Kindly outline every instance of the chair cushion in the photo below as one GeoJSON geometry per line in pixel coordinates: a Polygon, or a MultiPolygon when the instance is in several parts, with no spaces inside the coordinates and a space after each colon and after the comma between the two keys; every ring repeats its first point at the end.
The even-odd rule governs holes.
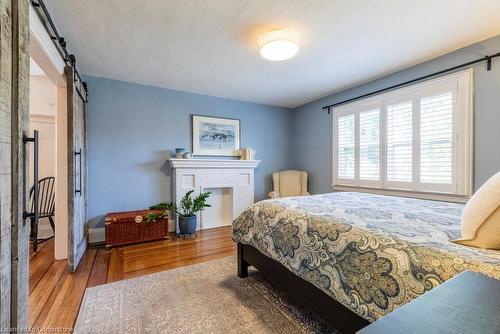
{"type": "Polygon", "coordinates": [[[500,249],[500,171],[482,185],[474,195],[470,199],[465,206],[462,214],[461,227],[461,239],[455,240],[454,242],[465,245],[482,248],[495,249],[500,249]]]}
{"type": "Polygon", "coordinates": [[[299,196],[302,191],[301,180],[302,172],[298,171],[290,170],[286,170],[288,171],[283,171],[279,173],[279,190],[281,197],[295,196],[299,196]]]}

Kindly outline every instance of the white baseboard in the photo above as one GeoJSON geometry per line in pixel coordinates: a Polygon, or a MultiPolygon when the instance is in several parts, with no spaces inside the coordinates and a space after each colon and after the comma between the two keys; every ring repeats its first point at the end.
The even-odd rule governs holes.
{"type": "Polygon", "coordinates": [[[89,229],[89,243],[91,244],[100,243],[104,243],[105,241],[105,228],[96,228],[92,229],[89,229]]]}

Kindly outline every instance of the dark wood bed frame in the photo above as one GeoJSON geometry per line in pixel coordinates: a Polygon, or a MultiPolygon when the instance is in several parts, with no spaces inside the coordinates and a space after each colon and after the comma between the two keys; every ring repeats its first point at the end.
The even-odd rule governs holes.
{"type": "Polygon", "coordinates": [[[280,263],[259,252],[258,250],[251,246],[237,243],[237,247],[238,277],[243,278],[248,276],[248,267],[252,266],[259,270],[263,275],[279,288],[285,291],[287,295],[314,313],[331,326],[342,333],[354,333],[370,324],[370,322],[350,310],[319,289],[309,282],[294,274],[280,263]]]}

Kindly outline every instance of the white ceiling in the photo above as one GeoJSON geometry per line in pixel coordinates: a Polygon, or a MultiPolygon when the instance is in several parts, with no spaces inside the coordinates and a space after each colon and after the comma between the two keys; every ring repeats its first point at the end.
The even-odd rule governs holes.
{"type": "Polygon", "coordinates": [[[81,73],[185,91],[292,108],[342,89],[424,61],[493,36],[500,34],[500,1],[496,0],[359,0],[355,1],[335,0],[67,0],[45,0],[61,33],[66,37],[70,51],[76,55],[81,73]],[[296,57],[282,62],[271,62],[260,58],[257,41],[260,33],[280,26],[297,30],[301,36],[301,49],[296,57]]]}

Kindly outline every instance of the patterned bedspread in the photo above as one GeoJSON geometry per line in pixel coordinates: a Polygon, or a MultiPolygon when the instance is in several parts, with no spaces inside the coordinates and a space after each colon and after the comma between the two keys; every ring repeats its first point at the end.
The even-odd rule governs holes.
{"type": "Polygon", "coordinates": [[[348,192],[336,192],[322,195],[266,200],[255,204],[242,213],[233,223],[233,240],[254,247],[264,254],[280,262],[295,274],[310,282],[364,318],[373,321],[465,270],[480,272],[500,280],[500,251],[485,250],[454,244],[449,241],[460,236],[460,218],[463,205],[452,203],[348,192]]]}

